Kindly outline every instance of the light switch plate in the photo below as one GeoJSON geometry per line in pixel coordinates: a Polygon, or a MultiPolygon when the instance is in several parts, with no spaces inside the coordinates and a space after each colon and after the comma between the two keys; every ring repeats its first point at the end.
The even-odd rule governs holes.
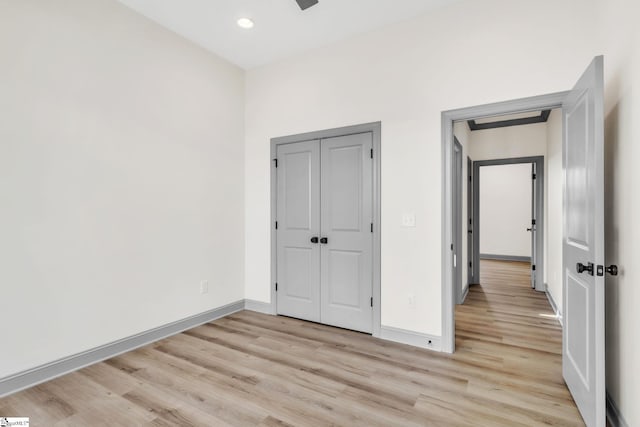
{"type": "Polygon", "coordinates": [[[406,213],[408,214],[403,214],[402,219],[402,226],[405,227],[415,227],[416,225],[415,213],[406,213]]]}
{"type": "Polygon", "coordinates": [[[209,285],[208,280],[204,280],[200,282],[200,292],[201,294],[205,294],[209,292],[209,285]]]}

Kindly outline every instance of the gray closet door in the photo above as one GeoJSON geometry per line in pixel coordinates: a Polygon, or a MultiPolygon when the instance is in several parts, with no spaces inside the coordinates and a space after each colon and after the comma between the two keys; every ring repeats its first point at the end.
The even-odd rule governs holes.
{"type": "Polygon", "coordinates": [[[322,236],[327,241],[321,240],[321,321],[326,324],[371,333],[372,329],[372,230],[372,160],[370,154],[372,147],[372,133],[357,134],[325,139],[321,142],[321,225],[322,236]]]}
{"type": "Polygon", "coordinates": [[[320,163],[319,140],[277,146],[278,165],[277,172],[277,216],[278,220],[277,237],[277,270],[278,274],[277,313],[316,322],[320,322],[320,245],[311,241],[313,237],[319,236],[320,226],[320,163]]]}

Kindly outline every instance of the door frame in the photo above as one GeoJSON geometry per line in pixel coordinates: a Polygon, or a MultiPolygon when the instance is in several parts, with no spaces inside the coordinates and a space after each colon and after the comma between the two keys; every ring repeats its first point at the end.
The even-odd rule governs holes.
{"type": "Polygon", "coordinates": [[[463,192],[462,188],[464,180],[463,173],[463,157],[464,151],[462,145],[454,135],[454,141],[453,148],[454,150],[452,176],[453,184],[452,216],[453,228],[452,249],[456,255],[456,261],[452,266],[452,276],[454,279],[454,285],[456,296],[455,298],[456,304],[462,304],[463,300],[462,281],[462,250],[463,246],[462,241],[462,219],[463,215],[462,208],[462,196],[463,192]]]}
{"type": "Polygon", "coordinates": [[[536,164],[536,175],[538,190],[536,197],[536,225],[537,229],[536,236],[536,286],[536,291],[542,292],[546,291],[546,286],[544,282],[544,232],[546,225],[544,222],[544,184],[545,180],[544,163],[544,156],[530,156],[532,157],[509,158],[475,161],[473,167],[473,193],[473,250],[474,253],[472,262],[473,276],[479,279],[480,275],[480,237],[481,233],[480,226],[480,172],[480,168],[484,166],[492,166],[516,164],[536,164]]]}
{"type": "Polygon", "coordinates": [[[379,337],[381,332],[381,200],[380,196],[381,146],[381,121],[342,127],[291,135],[272,138],[270,144],[270,193],[271,213],[270,218],[271,240],[271,281],[270,285],[271,291],[270,313],[277,315],[277,296],[276,292],[277,270],[277,237],[275,225],[277,218],[277,173],[275,165],[275,161],[277,154],[277,147],[281,145],[312,140],[318,140],[335,137],[364,133],[372,133],[373,159],[373,210],[373,216],[372,285],[373,304],[372,317],[372,333],[373,337],[379,337]]]}
{"type": "Polygon", "coordinates": [[[441,263],[442,287],[441,291],[442,335],[442,352],[453,353],[455,349],[455,292],[452,275],[452,253],[450,247],[453,235],[451,216],[453,192],[452,184],[453,156],[453,125],[455,121],[467,120],[515,113],[560,108],[569,91],[565,91],[530,97],[445,111],[441,113],[442,139],[441,144],[442,150],[442,194],[441,263]]]}
{"type": "Polygon", "coordinates": [[[467,234],[466,238],[467,244],[467,265],[464,267],[467,268],[467,288],[462,299],[463,303],[469,290],[469,285],[477,283],[475,279],[473,268],[474,251],[473,244],[473,208],[472,210],[473,202],[473,194],[474,196],[473,185],[474,181],[473,176],[473,160],[467,155],[467,174],[468,178],[467,183],[467,208],[465,213],[466,215],[467,234]]]}

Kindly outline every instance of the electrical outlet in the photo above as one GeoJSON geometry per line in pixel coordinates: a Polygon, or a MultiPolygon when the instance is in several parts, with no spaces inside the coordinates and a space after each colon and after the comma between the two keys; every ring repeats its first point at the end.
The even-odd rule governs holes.
{"type": "Polygon", "coordinates": [[[200,292],[201,294],[205,294],[208,293],[209,289],[209,285],[207,280],[204,280],[200,282],[200,292]]]}

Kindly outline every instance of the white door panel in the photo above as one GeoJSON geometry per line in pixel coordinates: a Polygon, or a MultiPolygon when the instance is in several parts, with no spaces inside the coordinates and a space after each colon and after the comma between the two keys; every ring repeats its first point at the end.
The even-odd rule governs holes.
{"type": "Polygon", "coordinates": [[[603,112],[603,57],[596,57],[563,103],[564,139],[563,143],[564,203],[563,267],[564,288],[563,309],[564,317],[563,340],[563,376],[588,427],[605,426],[606,409],[605,399],[604,322],[604,204],[603,155],[604,151],[603,112]]]}
{"type": "Polygon", "coordinates": [[[321,317],[323,323],[366,332],[372,332],[372,255],[373,235],[371,230],[372,216],[372,160],[370,156],[372,145],[372,133],[362,133],[353,135],[324,139],[321,143],[321,225],[322,235],[328,242],[321,247],[321,317]]]}
{"type": "Polygon", "coordinates": [[[281,145],[277,149],[277,212],[278,228],[276,233],[277,261],[277,313],[285,315],[371,333],[373,327],[371,302],[372,292],[373,233],[371,227],[373,211],[373,172],[371,155],[372,133],[363,133],[346,136],[281,145]],[[313,237],[320,238],[314,243],[313,237]]]}
{"type": "Polygon", "coordinates": [[[320,264],[320,250],[317,244],[311,243],[311,238],[319,235],[320,223],[319,211],[320,203],[320,165],[319,140],[278,146],[277,153],[279,164],[277,171],[278,192],[277,197],[277,266],[278,276],[277,313],[312,321],[320,322],[320,291],[319,286],[320,264]]]}

